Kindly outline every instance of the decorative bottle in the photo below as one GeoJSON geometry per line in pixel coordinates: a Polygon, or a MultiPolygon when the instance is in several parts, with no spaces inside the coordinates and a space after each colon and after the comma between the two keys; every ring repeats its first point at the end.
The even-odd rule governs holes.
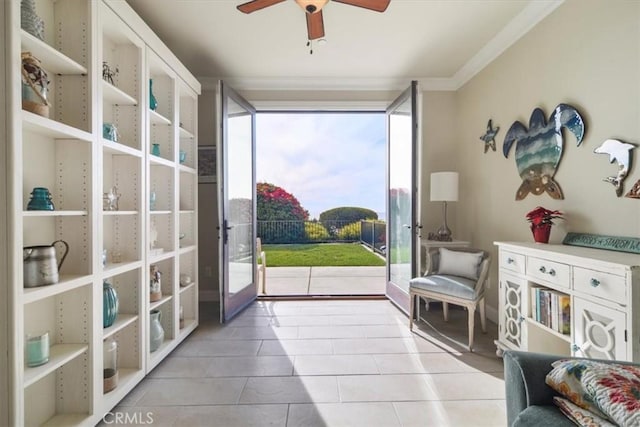
{"type": "Polygon", "coordinates": [[[157,109],[158,105],[157,101],[153,93],[153,81],[151,78],[149,81],[149,106],[150,110],[154,111],[157,109]]]}
{"type": "Polygon", "coordinates": [[[105,281],[103,283],[103,327],[106,328],[111,326],[116,321],[119,305],[118,298],[117,294],[115,290],[109,282],[105,281]]]}

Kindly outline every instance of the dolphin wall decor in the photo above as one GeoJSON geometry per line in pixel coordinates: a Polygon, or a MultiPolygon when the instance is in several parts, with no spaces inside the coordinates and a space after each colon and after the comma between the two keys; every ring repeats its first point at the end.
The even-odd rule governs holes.
{"type": "Polygon", "coordinates": [[[617,176],[610,176],[605,178],[604,181],[610,183],[614,186],[618,197],[622,196],[623,190],[623,183],[628,174],[631,165],[632,157],[632,149],[635,148],[635,145],[627,143],[614,139],[606,139],[601,145],[594,149],[594,153],[603,154],[609,154],[609,163],[617,162],[619,168],[617,176]]]}
{"type": "Polygon", "coordinates": [[[541,108],[535,108],[531,115],[528,129],[519,121],[514,122],[506,134],[503,146],[503,154],[507,158],[511,147],[516,142],[515,160],[522,182],[516,193],[516,200],[523,200],[529,193],[539,195],[545,192],[554,199],[565,199],[559,185],[553,178],[561,158],[563,149],[563,139],[562,128],[566,128],[576,137],[578,147],[583,140],[585,129],[584,120],[575,108],[566,104],[559,104],[550,115],[548,123],[541,108]]]}

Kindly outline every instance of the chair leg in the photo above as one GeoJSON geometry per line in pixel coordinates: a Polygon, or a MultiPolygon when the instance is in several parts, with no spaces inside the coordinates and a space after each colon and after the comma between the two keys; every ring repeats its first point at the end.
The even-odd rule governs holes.
{"type": "Polygon", "coordinates": [[[468,311],[468,318],[469,340],[469,351],[473,351],[474,337],[474,333],[475,311],[475,306],[473,305],[467,307],[468,311]]]}
{"type": "Polygon", "coordinates": [[[410,293],[410,305],[409,326],[410,332],[412,329],[414,316],[414,312],[415,302],[416,296],[410,293]]]}
{"type": "Polygon", "coordinates": [[[486,315],[485,304],[485,300],[483,297],[479,302],[479,308],[481,324],[482,332],[485,333],[487,332],[486,327],[486,315]]]}
{"type": "Polygon", "coordinates": [[[447,302],[442,302],[443,312],[444,321],[447,322],[448,322],[449,318],[449,306],[447,302]]]}

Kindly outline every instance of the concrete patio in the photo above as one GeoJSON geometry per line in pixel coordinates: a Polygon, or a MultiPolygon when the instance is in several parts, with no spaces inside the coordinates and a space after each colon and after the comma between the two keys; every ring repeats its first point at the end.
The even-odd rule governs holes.
{"type": "Polygon", "coordinates": [[[266,296],[298,295],[383,295],[385,291],[385,266],[379,267],[268,267],[266,273],[266,296]]]}

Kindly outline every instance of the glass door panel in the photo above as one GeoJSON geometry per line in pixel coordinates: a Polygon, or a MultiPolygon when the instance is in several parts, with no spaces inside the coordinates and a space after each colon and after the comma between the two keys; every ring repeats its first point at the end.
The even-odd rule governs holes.
{"type": "Polygon", "coordinates": [[[255,273],[255,243],[256,239],[255,218],[256,197],[255,192],[255,109],[232,89],[221,82],[222,144],[221,195],[222,225],[221,229],[222,255],[221,317],[222,322],[228,321],[256,298],[255,273]]]}
{"type": "Polygon", "coordinates": [[[387,110],[387,123],[388,133],[387,146],[388,150],[387,193],[388,230],[387,241],[387,282],[386,293],[389,299],[407,313],[409,308],[409,280],[416,275],[416,195],[417,189],[415,177],[416,171],[417,126],[416,105],[417,83],[413,81],[411,85],[387,110]]]}

